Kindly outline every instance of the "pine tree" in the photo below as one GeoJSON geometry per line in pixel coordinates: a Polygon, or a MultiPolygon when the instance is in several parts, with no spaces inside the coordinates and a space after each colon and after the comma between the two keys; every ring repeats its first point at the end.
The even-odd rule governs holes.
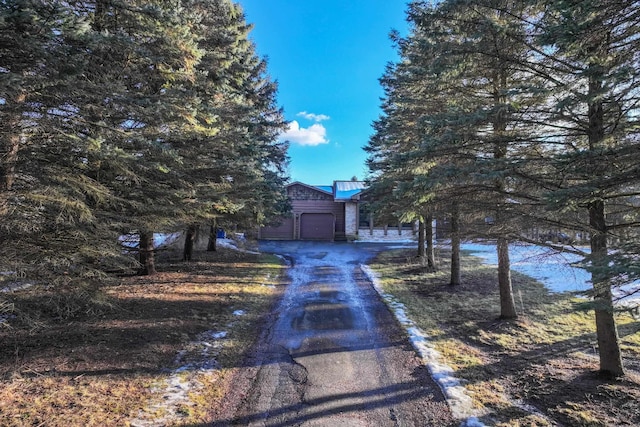
{"type": "Polygon", "coordinates": [[[90,171],[101,179],[121,201],[121,233],[138,233],[140,237],[140,273],[151,274],[155,271],[153,241],[154,231],[170,232],[178,227],[183,208],[181,204],[180,189],[186,186],[180,156],[170,145],[172,136],[181,131],[185,122],[191,120],[192,99],[183,87],[194,78],[194,66],[201,55],[195,44],[195,37],[183,18],[184,10],[179,4],[164,1],[118,2],[97,0],[86,12],[91,19],[94,39],[92,53],[88,58],[88,84],[85,88],[86,97],[80,111],[83,116],[90,117],[90,137],[99,140],[102,145],[99,154],[106,152],[117,154],[95,164],[96,170],[90,171]]]}
{"type": "Polygon", "coordinates": [[[634,200],[638,195],[637,159],[640,152],[637,130],[638,104],[638,83],[637,79],[639,15],[637,2],[629,1],[606,2],[593,0],[581,2],[553,2],[546,5],[546,12],[541,21],[540,45],[545,54],[537,66],[553,71],[555,86],[554,101],[550,106],[548,118],[554,129],[563,131],[551,134],[548,139],[562,144],[563,149],[552,152],[549,161],[551,174],[544,177],[548,206],[563,213],[562,221],[575,229],[589,230],[591,251],[585,258],[586,268],[591,272],[601,371],[613,375],[624,374],[614,315],[612,285],[634,278],[617,269],[617,265],[628,265],[629,254],[624,250],[632,246],[638,235],[638,224],[634,200]],[[610,254],[611,244],[622,238],[623,242],[610,254]]]}
{"type": "Polygon", "coordinates": [[[117,237],[94,209],[95,205],[112,203],[107,189],[83,173],[87,167],[87,155],[95,146],[93,142],[76,136],[78,81],[85,69],[86,46],[78,46],[86,39],[89,29],[86,20],[74,13],[66,2],[4,1],[0,6],[0,49],[1,59],[0,74],[3,85],[0,93],[2,164],[0,171],[3,186],[0,190],[3,240],[0,266],[35,281],[39,279],[61,284],[88,283],[104,277],[104,271],[123,259],[115,248],[117,237]],[[93,238],[103,239],[94,244],[93,238]]]}
{"type": "Polygon", "coordinates": [[[254,46],[248,36],[251,27],[246,24],[241,8],[227,0],[213,1],[189,1],[189,9],[194,17],[194,24],[201,36],[198,45],[204,54],[197,67],[197,77],[189,89],[195,95],[195,119],[172,144],[181,154],[190,184],[186,189],[185,198],[188,202],[184,220],[188,227],[184,256],[192,251],[193,234],[198,224],[207,223],[211,229],[209,249],[215,250],[215,232],[219,224],[239,224],[252,229],[266,217],[280,213],[285,199],[284,188],[287,145],[277,142],[277,137],[285,125],[281,112],[275,105],[276,86],[266,75],[266,62],[256,55],[254,46]]]}

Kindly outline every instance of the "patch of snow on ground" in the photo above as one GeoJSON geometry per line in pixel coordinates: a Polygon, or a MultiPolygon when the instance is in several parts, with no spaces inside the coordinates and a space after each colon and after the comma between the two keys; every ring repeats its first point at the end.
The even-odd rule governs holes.
{"type": "MultiPolygon", "coordinates": [[[[570,265],[581,260],[579,255],[567,253],[559,253],[544,247],[533,245],[512,244],[508,246],[511,263],[511,269],[532,277],[541,282],[552,292],[571,292],[584,291],[591,288],[589,274],[584,270],[570,265]]],[[[495,244],[475,243],[461,243],[461,249],[471,252],[475,256],[480,257],[488,265],[498,265],[497,252],[495,244]]]]}
{"type": "Polygon", "coordinates": [[[166,246],[171,244],[181,237],[181,233],[154,233],[154,247],[158,248],[159,247],[166,246]]]}
{"type": "Polygon", "coordinates": [[[234,316],[242,316],[246,314],[246,311],[244,310],[235,310],[233,313],[234,316]]]}
{"type": "MultiPolygon", "coordinates": [[[[170,245],[180,238],[181,233],[177,232],[175,233],[154,233],[153,237],[154,241],[154,247],[157,248],[170,245]]],[[[139,234],[135,233],[128,234],[122,235],[119,238],[120,243],[123,247],[131,249],[135,249],[139,247],[139,234]]]]}
{"type": "MultiPolygon", "coordinates": [[[[590,273],[581,268],[573,266],[582,259],[579,255],[568,253],[560,253],[545,247],[527,244],[513,244],[508,246],[511,263],[511,269],[531,277],[541,282],[552,292],[582,292],[592,289],[590,273]]],[[[617,306],[625,306],[632,307],[640,304],[640,283],[634,283],[612,289],[617,306]]],[[[480,243],[463,243],[460,248],[468,251],[484,260],[485,265],[498,265],[496,244],[480,243]]]]}
{"type": "Polygon", "coordinates": [[[33,286],[33,283],[32,283],[13,282],[15,283],[10,283],[0,289],[0,292],[4,293],[8,293],[16,291],[23,290],[29,288],[33,286]]]}
{"type": "Polygon", "coordinates": [[[218,238],[216,242],[217,245],[234,250],[245,253],[258,255],[261,252],[247,250],[245,249],[239,248],[236,241],[235,240],[226,238],[222,239],[218,238]]]}
{"type": "Polygon", "coordinates": [[[218,368],[217,357],[223,345],[221,341],[227,337],[227,331],[206,331],[197,336],[196,340],[188,345],[190,352],[184,350],[178,353],[175,362],[179,367],[173,370],[163,387],[156,391],[162,395],[161,400],[152,404],[145,410],[141,411],[137,418],[130,422],[131,427],[159,427],[177,424],[182,417],[181,413],[184,407],[191,405],[190,393],[200,389],[204,386],[197,379],[194,374],[198,373],[211,374],[218,368]],[[157,418],[156,413],[163,413],[163,417],[157,418]],[[189,362],[188,358],[193,359],[189,362]]]}
{"type": "Polygon", "coordinates": [[[362,270],[372,283],[376,290],[390,308],[398,320],[407,332],[412,344],[430,371],[432,376],[443,392],[454,417],[465,421],[460,426],[473,427],[485,427],[477,418],[478,411],[473,408],[473,403],[465,388],[461,385],[460,380],[453,375],[453,369],[444,363],[439,352],[433,348],[424,332],[418,328],[412,320],[407,316],[405,306],[383,290],[378,276],[368,265],[361,265],[362,270]]]}

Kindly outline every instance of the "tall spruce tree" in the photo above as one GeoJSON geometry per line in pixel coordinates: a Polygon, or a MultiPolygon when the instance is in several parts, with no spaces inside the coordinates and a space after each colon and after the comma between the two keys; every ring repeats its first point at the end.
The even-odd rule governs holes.
{"type": "MultiPolygon", "coordinates": [[[[525,54],[525,44],[520,40],[525,38],[524,20],[516,18],[525,12],[506,2],[446,1],[434,7],[421,2],[411,3],[408,19],[415,24],[414,30],[403,46],[402,59],[396,74],[393,105],[397,129],[406,127],[414,130],[414,147],[403,145],[394,150],[395,164],[411,169],[412,182],[404,196],[416,197],[431,193],[433,202],[443,211],[453,214],[452,223],[457,225],[461,216],[477,225],[466,229],[467,234],[497,239],[499,256],[499,287],[501,291],[501,318],[512,318],[517,315],[512,294],[508,253],[508,239],[518,231],[512,218],[522,213],[516,211],[514,201],[519,184],[511,177],[512,160],[523,145],[523,138],[515,131],[521,122],[521,104],[530,103],[528,75],[513,64],[525,54]],[[491,217],[490,227],[478,227],[491,217]]],[[[453,249],[452,283],[458,283],[456,248],[453,249]]],[[[462,230],[455,230],[453,244],[457,243],[462,230]]]]}
{"type": "Polygon", "coordinates": [[[121,233],[136,232],[139,236],[140,274],[155,273],[153,239],[154,231],[169,231],[178,227],[183,210],[179,190],[185,186],[184,176],[180,173],[181,157],[170,145],[171,137],[181,131],[185,121],[191,120],[192,97],[183,88],[194,76],[194,66],[199,58],[195,37],[183,18],[185,12],[180,3],[159,0],[153,1],[127,2],[98,0],[83,3],[92,25],[95,45],[88,57],[87,81],[95,88],[87,87],[85,102],[80,112],[84,116],[92,117],[89,137],[103,141],[107,148],[120,154],[114,161],[101,163],[97,172],[121,201],[121,233]]]}
{"type": "Polygon", "coordinates": [[[248,35],[251,28],[246,22],[240,6],[227,0],[213,1],[191,1],[189,7],[201,37],[198,44],[204,54],[197,67],[197,77],[190,88],[197,98],[195,120],[173,144],[182,154],[185,166],[184,172],[190,182],[184,198],[190,203],[184,221],[189,224],[185,248],[185,259],[192,250],[193,236],[198,224],[208,223],[212,231],[209,249],[215,250],[215,230],[218,225],[233,224],[252,228],[264,221],[263,215],[272,216],[280,212],[285,199],[284,188],[287,146],[276,139],[285,126],[281,111],[275,105],[276,86],[266,75],[266,62],[258,57],[248,35]]]}
{"type": "Polygon", "coordinates": [[[240,9],[228,1],[203,2],[210,14],[198,16],[195,1],[121,1],[49,2],[33,0],[11,0],[0,3],[0,115],[1,222],[3,243],[0,261],[2,268],[33,280],[66,283],[101,282],[106,272],[131,266],[117,239],[124,233],[139,233],[141,270],[153,273],[153,231],[176,231],[194,218],[193,199],[208,198],[202,205],[241,210],[235,206],[247,206],[255,221],[270,210],[277,210],[282,200],[286,146],[275,142],[284,120],[275,105],[275,85],[266,78],[264,62],[254,56],[240,9]],[[229,183],[236,181],[264,191],[249,196],[229,183]],[[251,179],[240,179],[245,166],[251,179]],[[226,14],[218,14],[217,6],[225,7],[226,14]],[[233,52],[227,48],[233,44],[240,46],[233,52]],[[220,61],[205,61],[215,55],[220,61]],[[210,71],[214,78],[202,77],[210,71]],[[202,192],[209,185],[213,192],[202,192]],[[201,149],[204,140],[210,145],[201,149]]]}
{"type": "Polygon", "coordinates": [[[627,249],[637,247],[638,233],[637,204],[639,177],[637,164],[640,148],[637,129],[639,83],[637,73],[640,56],[638,36],[640,16],[637,1],[609,2],[590,0],[581,2],[548,2],[541,21],[540,50],[545,53],[538,65],[552,71],[556,85],[548,118],[555,130],[547,139],[562,144],[563,150],[554,152],[550,160],[551,180],[545,175],[548,206],[564,213],[561,220],[569,227],[588,231],[590,238],[590,252],[585,258],[585,266],[591,273],[593,288],[592,296],[595,313],[601,372],[622,376],[624,372],[614,313],[612,286],[635,279],[632,258],[627,249]]]}
{"type": "Polygon", "coordinates": [[[83,138],[76,132],[86,121],[78,115],[79,82],[86,70],[85,65],[90,28],[86,19],[74,11],[68,3],[35,1],[6,1],[0,4],[0,79],[2,83],[0,109],[2,116],[0,138],[2,147],[1,172],[3,185],[0,190],[2,203],[1,235],[3,239],[0,265],[22,277],[62,284],[85,284],[105,278],[104,271],[123,258],[116,248],[117,235],[110,229],[111,221],[96,206],[106,206],[114,202],[107,189],[86,174],[89,153],[96,149],[95,141],[83,138]]]}

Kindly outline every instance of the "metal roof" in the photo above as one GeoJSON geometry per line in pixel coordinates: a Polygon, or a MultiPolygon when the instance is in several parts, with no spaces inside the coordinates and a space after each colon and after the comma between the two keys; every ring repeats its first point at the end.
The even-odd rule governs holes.
{"type": "Polygon", "coordinates": [[[339,200],[350,200],[357,196],[361,192],[366,188],[365,182],[361,181],[334,181],[334,199],[339,200]]]}
{"type": "Polygon", "coordinates": [[[314,187],[326,192],[329,193],[333,194],[333,186],[331,185],[316,185],[314,187]]]}
{"type": "Polygon", "coordinates": [[[295,185],[300,185],[321,191],[325,193],[333,195],[335,201],[346,201],[359,199],[359,195],[363,190],[367,188],[364,181],[334,181],[333,185],[310,185],[297,181],[289,184],[288,187],[295,185]]]}

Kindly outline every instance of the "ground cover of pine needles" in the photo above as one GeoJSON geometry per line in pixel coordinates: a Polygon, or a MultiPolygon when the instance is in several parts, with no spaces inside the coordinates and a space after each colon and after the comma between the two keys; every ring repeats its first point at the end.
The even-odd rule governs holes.
{"type": "Polygon", "coordinates": [[[157,276],[127,277],[90,295],[79,292],[64,292],[36,287],[14,292],[9,296],[14,312],[20,314],[0,328],[0,426],[128,426],[134,419],[140,425],[151,425],[154,419],[164,419],[163,425],[192,425],[209,422],[229,387],[234,372],[242,368],[244,358],[260,332],[260,326],[282,289],[283,264],[273,256],[249,254],[222,248],[215,252],[197,252],[192,262],[182,263],[179,250],[164,251],[159,257],[157,276]],[[191,385],[174,404],[178,409],[167,414],[166,392],[172,380],[191,385]],[[202,335],[219,338],[214,342],[203,340],[202,335]]]}
{"type": "Polygon", "coordinates": [[[423,265],[414,257],[415,251],[394,251],[382,253],[371,265],[380,275],[384,290],[406,306],[410,318],[430,336],[433,344],[464,383],[475,403],[486,415],[480,419],[488,425],[516,427],[523,426],[640,426],[640,322],[628,314],[621,313],[617,319],[628,376],[612,380],[597,375],[596,337],[593,311],[576,311],[577,298],[567,294],[551,294],[537,281],[512,271],[514,291],[521,318],[514,321],[500,321],[496,267],[483,266],[478,258],[463,253],[462,286],[449,287],[449,252],[442,247],[438,251],[438,273],[428,273],[423,265]]]}

